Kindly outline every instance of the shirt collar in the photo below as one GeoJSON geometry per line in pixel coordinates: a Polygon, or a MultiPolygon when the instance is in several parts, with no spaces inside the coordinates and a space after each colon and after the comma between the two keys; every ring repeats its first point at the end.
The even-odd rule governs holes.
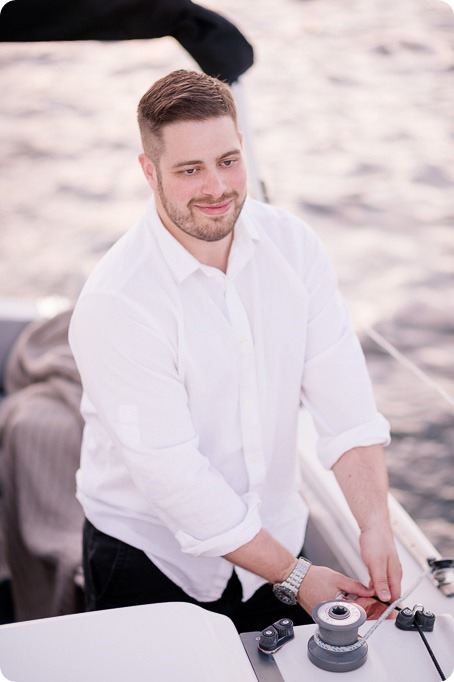
{"type": "MultiPolygon", "coordinates": [[[[157,211],[154,198],[152,198],[147,212],[148,221],[152,232],[176,282],[180,283],[199,269],[208,275],[215,269],[204,265],[185,249],[180,243],[164,226],[157,211]]],[[[235,226],[233,241],[229,257],[227,276],[232,278],[236,276],[250,259],[255,247],[255,242],[260,239],[256,228],[252,221],[246,214],[244,207],[235,226]]]]}

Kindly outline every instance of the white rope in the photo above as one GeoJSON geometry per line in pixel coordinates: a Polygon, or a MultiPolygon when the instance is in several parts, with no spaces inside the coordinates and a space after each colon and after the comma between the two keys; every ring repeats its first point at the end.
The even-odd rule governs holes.
{"type": "Polygon", "coordinates": [[[374,341],[390,355],[408,369],[428,386],[434,390],[449,404],[454,408],[454,399],[449,393],[427,374],[414,363],[410,360],[373,328],[367,326],[363,328],[364,333],[374,341]]]}
{"type": "Polygon", "coordinates": [[[317,630],[314,634],[314,639],[318,646],[329,651],[340,652],[354,651],[365,644],[365,643],[381,624],[400,603],[408,598],[408,597],[427,576],[432,572],[432,568],[429,567],[405,593],[394,601],[383,613],[380,617],[363,636],[354,643],[350,645],[340,646],[331,645],[324,642],[320,637],[317,630]]]}

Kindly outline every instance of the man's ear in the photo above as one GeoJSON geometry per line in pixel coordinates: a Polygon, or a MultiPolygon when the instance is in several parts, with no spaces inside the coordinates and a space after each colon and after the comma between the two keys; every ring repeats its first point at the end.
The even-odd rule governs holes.
{"type": "Polygon", "coordinates": [[[145,153],[141,153],[138,158],[147,181],[153,190],[157,188],[157,172],[156,167],[154,163],[145,153]]]}

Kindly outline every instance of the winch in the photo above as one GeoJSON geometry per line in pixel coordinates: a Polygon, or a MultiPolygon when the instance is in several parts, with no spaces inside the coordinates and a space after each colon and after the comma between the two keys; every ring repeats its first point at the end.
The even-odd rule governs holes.
{"type": "Polygon", "coordinates": [[[312,617],[318,626],[318,631],[308,640],[308,656],[312,663],[322,669],[332,672],[345,672],[357,669],[365,663],[367,656],[367,643],[362,641],[358,634],[358,629],[366,620],[367,616],[365,611],[360,605],[340,600],[325,601],[315,607],[312,613],[312,617]]]}

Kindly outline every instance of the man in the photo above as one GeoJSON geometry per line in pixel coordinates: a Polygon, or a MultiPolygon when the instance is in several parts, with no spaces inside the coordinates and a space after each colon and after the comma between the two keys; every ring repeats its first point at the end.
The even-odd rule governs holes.
{"type": "Polygon", "coordinates": [[[86,422],[77,492],[85,512],[84,561],[88,609],[162,601],[192,601],[231,617],[239,631],[261,629],[283,615],[303,624],[316,604],[345,592],[387,601],[400,595],[400,567],[392,539],[386,502],[387,484],[383,447],[389,440],[388,424],[376,410],[363,356],[336,288],[334,273],[319,242],[309,227],[286,212],[246,198],[246,176],[234,103],[228,86],[204,74],[178,70],[154,84],[139,102],[138,116],[143,146],[140,163],[154,196],[143,219],[114,245],[89,278],[74,311],[69,339],[84,385],[82,409],[86,422]],[[340,574],[297,558],[303,544],[307,513],[298,491],[296,436],[300,400],[311,410],[319,433],[319,454],[325,467],[332,467],[360,526],[362,554],[372,577],[368,588],[340,574]]]}

